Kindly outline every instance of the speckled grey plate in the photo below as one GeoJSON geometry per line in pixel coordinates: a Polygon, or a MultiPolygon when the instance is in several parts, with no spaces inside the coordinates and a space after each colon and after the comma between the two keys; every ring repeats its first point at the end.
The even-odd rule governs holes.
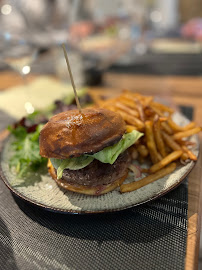
{"type": "MultiPolygon", "coordinates": [[[[10,190],[19,197],[31,203],[52,211],[64,213],[74,213],[78,214],[85,213],[99,213],[117,211],[129,208],[149,201],[157,198],[163,195],[179,185],[192,169],[196,163],[192,161],[185,166],[180,166],[172,173],[144,187],[132,192],[121,194],[118,189],[104,195],[96,197],[79,194],[64,190],[58,187],[54,180],[45,172],[32,173],[25,179],[19,179],[14,172],[10,169],[8,165],[11,154],[10,146],[12,139],[11,135],[6,141],[3,148],[1,157],[0,168],[2,179],[10,190]]],[[[189,122],[185,117],[178,113],[174,114],[174,120],[179,124],[184,125],[189,122]]],[[[196,142],[196,147],[192,150],[198,157],[199,149],[199,145],[198,138],[196,135],[191,137],[191,141],[196,142]]],[[[134,180],[130,174],[126,182],[134,180]]]]}

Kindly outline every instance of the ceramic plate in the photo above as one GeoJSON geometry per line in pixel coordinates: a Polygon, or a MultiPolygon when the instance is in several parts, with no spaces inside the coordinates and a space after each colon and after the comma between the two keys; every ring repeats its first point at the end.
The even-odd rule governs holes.
{"type": "MultiPolygon", "coordinates": [[[[40,172],[31,174],[25,179],[19,179],[13,171],[8,167],[9,160],[12,154],[10,148],[11,143],[13,139],[11,135],[5,142],[2,152],[0,165],[2,179],[10,190],[16,195],[25,200],[31,203],[52,211],[55,211],[63,213],[74,213],[78,214],[83,213],[99,213],[117,211],[129,208],[141,204],[159,197],[163,195],[179,185],[188,174],[196,163],[192,161],[184,166],[180,166],[172,173],[144,187],[132,192],[121,194],[118,189],[106,194],[97,197],[84,195],[71,192],[62,189],[58,187],[54,180],[45,172],[40,171],[40,172]]],[[[189,122],[185,117],[178,113],[174,114],[174,120],[181,125],[185,125],[189,122]]],[[[199,147],[198,137],[195,135],[190,138],[196,145],[193,151],[198,157],[199,147]]],[[[134,180],[130,174],[126,182],[134,180]]]]}

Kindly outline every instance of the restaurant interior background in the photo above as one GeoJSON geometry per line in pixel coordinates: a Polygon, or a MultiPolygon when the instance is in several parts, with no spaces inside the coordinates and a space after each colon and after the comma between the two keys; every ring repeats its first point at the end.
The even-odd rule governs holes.
{"type": "MultiPolygon", "coordinates": [[[[202,58],[202,0],[115,0],[111,1],[107,0],[43,0],[28,1],[24,0],[0,0],[0,72],[7,70],[16,74],[16,83],[26,83],[38,74],[52,75],[63,81],[69,81],[67,70],[60,44],[66,44],[75,81],[77,88],[85,86],[97,87],[104,85],[120,88],[130,88],[131,84],[125,80],[121,84],[112,74],[119,74],[121,79],[122,74],[137,75],[145,74],[155,76],[202,76],[201,62],[202,58]]],[[[31,103],[27,103],[25,110],[29,113],[33,112],[34,108],[31,103]]],[[[162,96],[166,97],[168,103],[172,101],[172,96],[162,90],[162,96]]],[[[202,259],[202,246],[201,248],[201,261],[202,259]]],[[[5,86],[9,86],[8,80],[5,86]]],[[[202,125],[202,122],[196,123],[202,125]]]]}
{"type": "Polygon", "coordinates": [[[159,0],[137,1],[133,0],[123,1],[78,1],[55,0],[37,1],[6,1],[1,0],[0,26],[1,30],[0,36],[1,62],[1,68],[10,67],[18,70],[24,65],[32,64],[32,71],[24,70],[25,73],[54,73],[62,79],[67,79],[66,70],[64,75],[64,65],[63,56],[58,45],[64,42],[68,45],[68,50],[73,63],[72,67],[77,85],[101,83],[105,69],[112,71],[135,73],[164,75],[168,74],[181,75],[201,75],[201,69],[200,64],[202,47],[201,43],[202,37],[202,22],[200,18],[202,7],[202,1],[196,0],[192,1],[178,0],[163,1],[159,0]],[[24,63],[14,63],[10,58],[22,55],[24,63]],[[24,52],[18,48],[14,50],[13,46],[16,42],[22,46],[24,52]],[[26,63],[24,55],[28,56],[26,63]]]}

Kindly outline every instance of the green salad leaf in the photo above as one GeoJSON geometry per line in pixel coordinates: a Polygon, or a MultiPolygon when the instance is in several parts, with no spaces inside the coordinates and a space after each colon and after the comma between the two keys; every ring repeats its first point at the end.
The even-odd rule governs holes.
{"type": "Polygon", "coordinates": [[[38,125],[35,132],[29,133],[28,134],[26,130],[23,126],[19,126],[15,129],[11,128],[9,128],[10,132],[14,135],[15,139],[15,140],[11,145],[13,153],[13,154],[10,160],[10,167],[15,167],[17,174],[21,177],[25,175],[29,170],[36,171],[41,165],[45,165],[47,163],[47,159],[41,157],[39,153],[39,135],[41,128],[42,130],[42,125],[38,125]]]}
{"type": "Polygon", "coordinates": [[[121,140],[117,143],[115,145],[104,148],[103,150],[96,153],[92,155],[91,156],[100,161],[103,163],[106,163],[113,164],[121,153],[122,153],[128,148],[136,142],[143,134],[135,130],[132,131],[132,132],[124,134],[121,140]]]}
{"type": "Polygon", "coordinates": [[[56,168],[57,172],[57,177],[59,180],[62,176],[63,172],[64,169],[77,170],[81,169],[87,166],[95,159],[96,159],[102,162],[102,163],[106,163],[113,164],[121,153],[122,153],[128,148],[136,142],[143,134],[135,130],[131,132],[123,135],[122,139],[117,143],[115,145],[104,148],[103,150],[96,153],[92,155],[84,155],[79,157],[73,158],[64,159],[64,160],[50,158],[51,162],[54,168],[56,168]]]}

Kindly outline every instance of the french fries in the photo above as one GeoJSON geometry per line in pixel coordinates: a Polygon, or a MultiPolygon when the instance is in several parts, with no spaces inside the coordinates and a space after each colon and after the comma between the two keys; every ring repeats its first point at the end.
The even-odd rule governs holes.
{"type": "Polygon", "coordinates": [[[174,141],[172,137],[166,133],[167,132],[162,131],[162,135],[165,142],[171,149],[175,151],[177,150],[181,150],[181,148],[179,144],[175,141],[174,141]]]}
{"type": "Polygon", "coordinates": [[[166,133],[167,132],[170,136],[171,135],[173,134],[173,130],[172,129],[168,124],[169,123],[163,122],[161,124],[163,131],[164,129],[166,133]]]}
{"type": "Polygon", "coordinates": [[[138,181],[136,181],[126,184],[122,184],[120,187],[120,192],[122,193],[134,191],[157,180],[173,172],[176,168],[176,163],[171,163],[171,164],[164,168],[160,170],[155,173],[145,177],[138,181]]]}
{"type": "Polygon", "coordinates": [[[166,156],[166,151],[164,142],[162,136],[161,127],[161,123],[159,119],[159,118],[158,116],[156,121],[154,121],[153,133],[154,131],[154,136],[156,143],[157,148],[163,158],[164,157],[166,156]]]}
{"type": "Polygon", "coordinates": [[[184,149],[185,154],[187,154],[190,159],[196,161],[197,159],[197,158],[186,146],[182,146],[183,151],[184,149]]]}
{"type": "Polygon", "coordinates": [[[138,113],[139,112],[140,119],[143,123],[145,121],[145,117],[143,107],[140,101],[136,98],[135,97],[135,101],[137,106],[138,113]]]}
{"type": "Polygon", "coordinates": [[[199,127],[197,127],[195,128],[181,132],[176,133],[173,135],[173,139],[176,140],[178,140],[182,138],[189,137],[200,132],[201,130],[201,128],[199,127]]]}
{"type": "Polygon", "coordinates": [[[150,154],[151,159],[153,163],[154,164],[158,162],[159,160],[158,154],[156,146],[154,139],[154,136],[152,130],[152,121],[146,121],[145,124],[145,134],[147,142],[147,147],[150,154]]]}
{"type": "Polygon", "coordinates": [[[136,126],[139,131],[143,131],[144,127],[144,123],[140,120],[139,119],[132,116],[123,111],[119,111],[119,112],[127,124],[128,123],[129,125],[133,125],[136,126]]]}
{"type": "Polygon", "coordinates": [[[142,144],[140,144],[137,146],[137,150],[139,154],[143,157],[147,157],[149,153],[149,152],[146,146],[142,144]]]}
{"type": "Polygon", "coordinates": [[[159,110],[163,112],[168,112],[166,113],[172,114],[174,112],[172,108],[169,107],[162,104],[156,102],[152,102],[152,106],[159,110]]]}
{"type": "Polygon", "coordinates": [[[177,132],[181,131],[185,131],[193,128],[197,125],[193,122],[190,122],[190,123],[183,127],[176,124],[171,118],[170,116],[168,119],[168,123],[171,128],[175,131],[177,132]]]}
{"type": "Polygon", "coordinates": [[[134,126],[130,125],[126,125],[126,132],[129,133],[136,129],[138,129],[134,126]]]}
{"type": "Polygon", "coordinates": [[[120,102],[116,102],[115,104],[115,108],[116,107],[122,111],[123,111],[132,116],[137,117],[139,116],[139,114],[136,110],[129,108],[125,105],[120,102]]]}
{"type": "Polygon", "coordinates": [[[196,123],[192,122],[184,126],[180,126],[172,120],[173,109],[154,101],[152,96],[143,96],[137,93],[130,92],[129,90],[124,90],[122,94],[117,97],[102,101],[98,97],[96,100],[98,105],[119,113],[126,123],[126,131],[129,132],[136,130],[143,132],[144,136],[133,146],[131,148],[130,153],[132,160],[138,160],[140,164],[151,163],[150,168],[141,170],[149,175],[139,181],[128,184],[123,184],[120,188],[121,192],[130,192],[150,183],[166,175],[175,170],[177,161],[181,161],[178,163],[185,164],[191,160],[196,161],[197,159],[196,155],[189,149],[196,144],[189,140],[189,137],[200,132],[202,128],[196,126],[196,123]]]}
{"type": "Polygon", "coordinates": [[[149,170],[150,173],[154,173],[161,169],[173,161],[174,161],[181,157],[181,156],[183,152],[182,150],[178,150],[176,151],[175,151],[168,155],[159,162],[153,165],[149,170]]]}

